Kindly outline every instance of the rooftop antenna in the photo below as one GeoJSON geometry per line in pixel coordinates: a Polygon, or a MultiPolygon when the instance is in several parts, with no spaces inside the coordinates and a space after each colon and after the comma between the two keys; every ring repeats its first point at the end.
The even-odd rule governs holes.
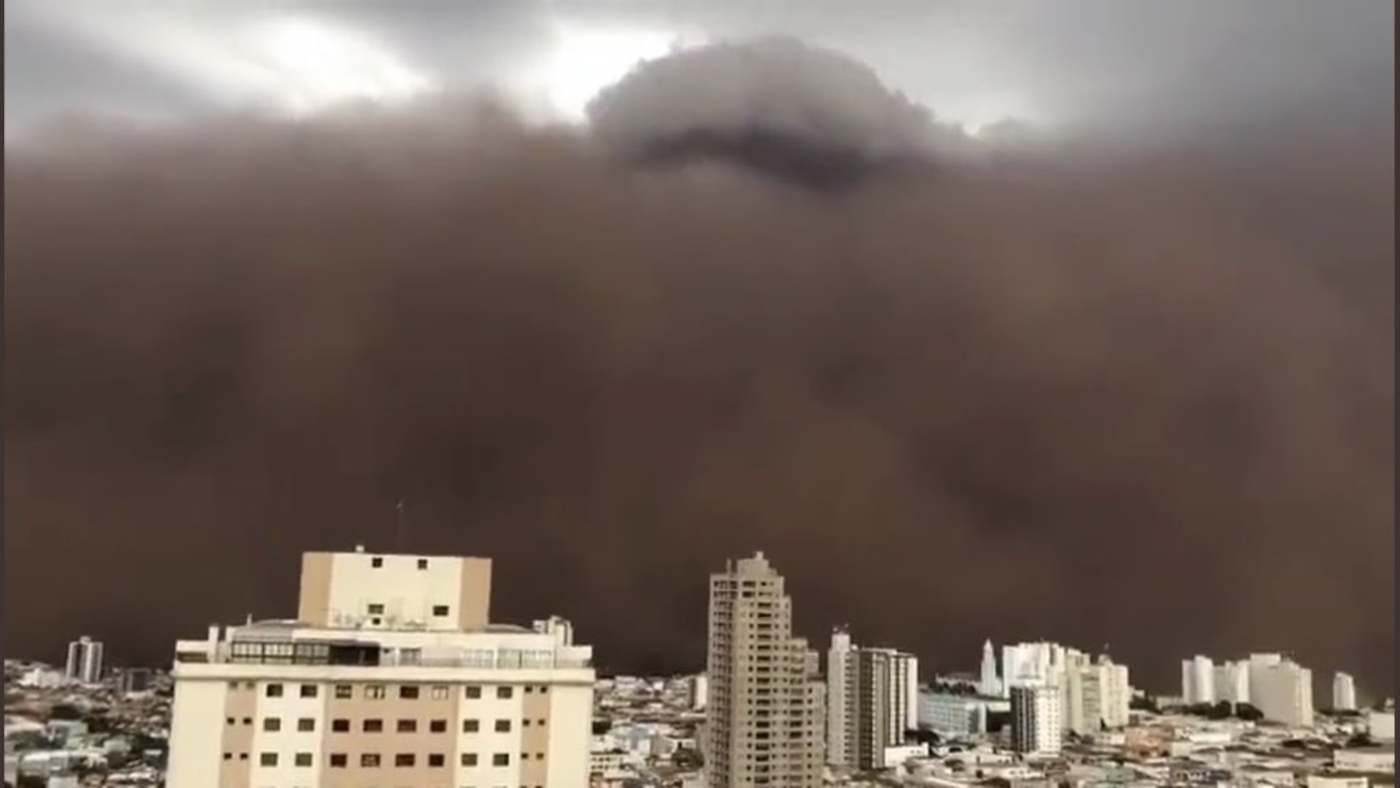
{"type": "Polygon", "coordinates": [[[401,497],[397,502],[395,507],[396,513],[396,525],[395,542],[396,552],[402,553],[404,548],[405,510],[405,501],[401,497]]]}

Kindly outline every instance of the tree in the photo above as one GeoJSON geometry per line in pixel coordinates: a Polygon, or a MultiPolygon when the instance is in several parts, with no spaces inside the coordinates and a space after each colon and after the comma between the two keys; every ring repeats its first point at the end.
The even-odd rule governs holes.
{"type": "Polygon", "coordinates": [[[1159,708],[1155,697],[1144,694],[1145,695],[1131,698],[1129,704],[1129,708],[1133,710],[1144,711],[1155,713],[1159,713],[1159,708]]]}
{"type": "Polygon", "coordinates": [[[51,708],[49,717],[51,720],[70,721],[76,721],[83,719],[83,711],[77,706],[70,703],[58,703],[51,708]]]}
{"type": "Polygon", "coordinates": [[[1235,705],[1235,717],[1241,720],[1256,722],[1264,719],[1264,714],[1256,707],[1248,703],[1241,703],[1235,705]]]}

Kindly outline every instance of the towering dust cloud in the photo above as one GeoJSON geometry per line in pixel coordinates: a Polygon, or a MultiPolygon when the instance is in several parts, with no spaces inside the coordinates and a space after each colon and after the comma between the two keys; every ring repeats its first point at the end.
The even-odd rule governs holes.
{"type": "MultiPolygon", "coordinates": [[[[163,660],[171,639],[213,621],[285,614],[300,549],[394,548],[394,501],[407,500],[404,549],[497,558],[499,617],[568,614],[610,668],[694,669],[703,657],[706,576],[727,557],[763,548],[782,568],[798,601],[798,630],[817,635],[834,621],[919,653],[938,670],[970,667],[983,639],[1048,637],[1112,650],[1145,686],[1170,687],[1181,653],[1289,649],[1319,669],[1350,665],[1376,690],[1393,684],[1393,119],[1326,117],[1152,148],[1043,146],[965,160],[954,179],[929,171],[902,178],[809,179],[811,160],[776,170],[740,143],[757,133],[780,152],[787,132],[741,101],[728,117],[676,115],[641,73],[594,106],[597,135],[523,127],[499,113],[457,108],[284,126],[250,122],[157,135],[79,134],[6,157],[6,614],[12,651],[49,650],[80,630],[105,637],[117,657],[163,660]],[[691,178],[687,167],[638,168],[617,140],[664,141],[756,177],[691,178]],[[822,189],[773,188],[773,179],[822,189]]],[[[856,123],[794,141],[862,159],[880,130],[856,123]]],[[[838,105],[892,106],[855,91],[795,105],[790,118],[838,105]]]]}

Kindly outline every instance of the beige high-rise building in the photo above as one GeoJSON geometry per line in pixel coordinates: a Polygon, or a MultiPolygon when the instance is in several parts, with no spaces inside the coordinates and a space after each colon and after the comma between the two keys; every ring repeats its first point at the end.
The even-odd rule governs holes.
{"type": "Polygon", "coordinates": [[[710,583],[707,673],[709,692],[705,747],[707,780],[710,788],[749,788],[756,785],[777,788],[816,788],[822,784],[824,755],[825,687],[820,678],[819,656],[801,639],[792,637],[792,600],[785,594],[784,581],[760,552],[749,558],[729,562],[725,572],[711,575],[710,583]]]}
{"type": "Polygon", "coordinates": [[[532,628],[489,623],[490,559],[365,553],[361,548],[349,553],[306,553],[303,558],[298,618],[210,628],[206,639],[178,641],[172,675],[175,681],[167,788],[414,788],[514,786],[580,788],[588,784],[594,674],[589,646],[574,645],[570,624],[559,618],[537,621],[532,628]]]}

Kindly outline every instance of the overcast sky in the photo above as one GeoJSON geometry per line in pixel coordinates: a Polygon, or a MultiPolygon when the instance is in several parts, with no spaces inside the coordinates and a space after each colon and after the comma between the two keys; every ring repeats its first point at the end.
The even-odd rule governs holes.
{"type": "Polygon", "coordinates": [[[229,109],[313,111],[347,97],[379,99],[488,86],[505,92],[532,111],[569,115],[600,85],[615,79],[637,57],[659,55],[673,39],[689,42],[777,33],[835,47],[874,67],[886,82],[948,119],[976,126],[1010,115],[1046,124],[1079,122],[1154,123],[1164,117],[1195,118],[1242,113],[1284,102],[1355,97],[1388,102],[1393,89],[1393,3],[1388,0],[1059,0],[898,1],[640,0],[553,2],[545,0],[180,0],[11,0],[5,7],[7,133],[47,114],[77,110],[166,115],[229,109]]]}

